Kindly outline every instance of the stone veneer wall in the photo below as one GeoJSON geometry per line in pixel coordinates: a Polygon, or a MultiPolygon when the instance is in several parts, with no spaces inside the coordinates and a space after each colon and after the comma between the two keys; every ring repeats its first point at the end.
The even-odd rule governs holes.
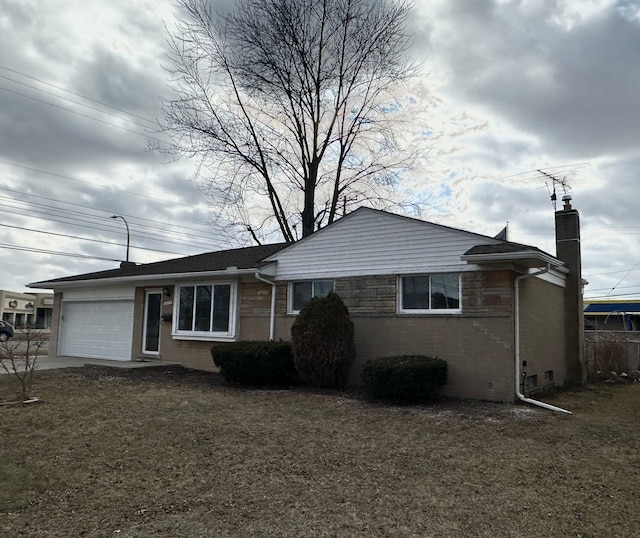
{"type": "Polygon", "coordinates": [[[563,385],[566,380],[567,371],[565,357],[566,344],[565,325],[565,302],[564,289],[543,280],[528,277],[520,282],[520,358],[522,366],[522,372],[527,376],[537,376],[537,385],[522,390],[527,394],[535,393],[540,390],[563,385]],[[545,372],[550,379],[545,380],[545,372]]]}
{"type": "MultiPolygon", "coordinates": [[[[397,306],[397,277],[392,275],[340,278],[335,280],[335,289],[348,307],[355,324],[357,357],[350,378],[352,384],[361,384],[360,369],[367,359],[381,356],[417,353],[438,356],[446,360],[449,366],[449,382],[444,391],[447,395],[491,400],[512,401],[514,397],[514,363],[513,271],[502,270],[461,273],[462,314],[399,314],[397,306]]],[[[549,316],[544,304],[560,309],[558,287],[538,280],[528,279],[523,281],[524,335],[525,352],[530,367],[543,372],[553,368],[559,380],[564,376],[557,366],[559,358],[551,341],[558,336],[561,326],[553,316],[549,316]],[[539,347],[540,331],[551,330],[552,338],[539,347]],[[548,359],[540,360],[537,352],[539,348],[548,359]]],[[[260,282],[242,282],[240,286],[239,323],[238,340],[265,340],[269,338],[271,286],[260,282]]],[[[209,350],[216,343],[171,339],[169,322],[163,322],[161,333],[161,358],[181,362],[185,367],[214,370],[209,350]]],[[[276,299],[276,339],[288,340],[295,315],[287,313],[287,283],[278,281],[276,299]]],[[[144,293],[136,293],[136,311],[143,311],[144,293]]],[[[140,325],[142,317],[136,313],[136,327],[140,325]]],[[[134,344],[139,350],[140,340],[136,339],[134,344]]],[[[172,305],[163,307],[167,311],[171,311],[172,305]]]]}
{"type": "MultiPolygon", "coordinates": [[[[240,291],[238,340],[268,340],[271,302],[271,285],[259,282],[240,282],[240,291]]],[[[217,342],[173,339],[171,335],[172,322],[161,322],[160,360],[180,362],[184,367],[212,371],[218,370],[212,362],[210,350],[217,342]]],[[[141,340],[144,305],[144,289],[136,289],[135,324],[137,336],[134,340],[134,352],[133,357],[142,357],[141,351],[141,340]]],[[[173,303],[176,299],[172,290],[172,299],[171,304],[163,305],[163,314],[169,314],[173,312],[173,303]]]]}
{"type": "MultiPolygon", "coordinates": [[[[335,289],[347,306],[355,325],[357,358],[350,375],[351,384],[361,384],[360,372],[365,360],[379,356],[410,354],[424,354],[438,356],[448,361],[449,369],[449,382],[443,393],[455,396],[494,400],[514,400],[513,330],[513,273],[504,270],[461,273],[463,312],[456,314],[399,314],[397,304],[397,276],[392,275],[340,278],[335,280],[335,289]]],[[[288,340],[295,315],[287,314],[287,285],[278,284],[277,317],[277,337],[288,340]]]]}

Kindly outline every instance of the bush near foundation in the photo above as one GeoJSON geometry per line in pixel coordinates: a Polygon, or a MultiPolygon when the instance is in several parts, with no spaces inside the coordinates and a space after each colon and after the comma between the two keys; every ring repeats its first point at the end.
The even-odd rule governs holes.
{"type": "Polygon", "coordinates": [[[608,331],[598,331],[594,334],[590,334],[589,338],[585,339],[585,351],[587,367],[587,374],[590,379],[610,379],[612,373],[616,374],[627,372],[628,368],[627,347],[627,335],[624,333],[620,333],[608,331]]]}
{"type": "Polygon", "coordinates": [[[376,399],[410,403],[421,403],[431,400],[437,392],[447,381],[447,362],[439,358],[422,355],[406,355],[400,356],[381,357],[367,361],[364,365],[362,374],[365,387],[372,398],[376,399]]]}
{"type": "Polygon", "coordinates": [[[243,341],[239,342],[219,344],[211,348],[211,353],[213,361],[226,381],[233,384],[248,385],[274,385],[281,386],[290,384],[296,373],[291,350],[291,344],[287,342],[255,341],[243,341]]]}
{"type": "Polygon", "coordinates": [[[307,383],[321,387],[339,388],[346,385],[350,368],[356,354],[354,340],[354,326],[347,308],[336,293],[331,293],[326,297],[315,297],[302,308],[291,329],[291,339],[295,366],[302,380],[307,383]]]}

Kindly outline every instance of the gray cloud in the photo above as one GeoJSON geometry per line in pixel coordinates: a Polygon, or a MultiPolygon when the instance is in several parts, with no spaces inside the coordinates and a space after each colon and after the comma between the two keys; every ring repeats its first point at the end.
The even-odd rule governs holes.
{"type": "MultiPolygon", "coordinates": [[[[626,1],[599,10],[578,0],[561,2],[500,2],[493,0],[426,0],[417,3],[410,30],[414,37],[413,55],[424,64],[425,75],[415,93],[423,108],[415,113],[427,138],[412,137],[412,143],[434,149],[415,183],[429,195],[435,193],[434,210],[422,217],[493,235],[509,220],[514,240],[531,243],[553,252],[553,212],[543,180],[511,175],[584,160],[592,164],[569,177],[576,206],[582,214],[585,271],[593,289],[611,289],[640,259],[637,243],[640,210],[636,184],[640,162],[640,151],[636,147],[640,134],[640,64],[637,59],[640,42],[637,2],[626,1]],[[606,266],[627,268],[611,276],[606,266]]],[[[112,258],[123,257],[125,237],[122,222],[107,219],[111,213],[124,214],[131,224],[134,260],[150,261],[171,255],[141,251],[137,247],[194,253],[226,246],[207,223],[213,211],[191,179],[197,162],[172,162],[169,155],[146,151],[147,139],[141,136],[0,89],[0,160],[82,180],[78,181],[0,163],[0,187],[12,201],[0,198],[1,223],[112,242],[114,246],[0,227],[1,243],[112,258]],[[40,199],[14,193],[6,189],[38,195],[40,199]],[[72,207],[54,200],[79,204],[72,207]]],[[[176,9],[172,0],[128,2],[39,2],[0,0],[0,48],[7,53],[0,64],[150,120],[160,118],[159,96],[167,93],[164,22],[171,26],[176,9]]],[[[20,291],[26,282],[114,267],[117,263],[29,253],[0,248],[3,287],[20,291]]],[[[103,113],[124,114],[1,69],[0,74],[102,109],[100,113],[1,79],[0,86],[133,130],[144,132],[144,128],[103,113]]],[[[234,0],[214,1],[213,10],[226,11],[237,5],[234,0]]],[[[640,273],[634,269],[621,285],[640,283],[640,273]]]]}
{"type": "Polygon", "coordinates": [[[483,104],[516,126],[538,136],[545,145],[561,148],[567,154],[582,157],[634,148],[640,133],[640,66],[636,54],[640,48],[640,21],[630,20],[613,7],[568,28],[558,23],[560,4],[552,2],[536,3],[500,3],[484,0],[472,3],[457,1],[447,2],[446,19],[455,22],[435,31],[431,45],[445,60],[454,75],[449,88],[459,99],[483,104]]]}

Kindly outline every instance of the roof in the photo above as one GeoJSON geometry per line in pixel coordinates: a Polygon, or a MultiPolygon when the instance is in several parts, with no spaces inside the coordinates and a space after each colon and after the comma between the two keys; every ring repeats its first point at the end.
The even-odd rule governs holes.
{"type": "MultiPolygon", "coordinates": [[[[493,237],[466,230],[424,220],[415,217],[393,213],[386,211],[365,206],[362,206],[316,231],[312,234],[302,238],[295,242],[286,245],[286,250],[296,248],[301,244],[311,240],[315,241],[318,236],[327,233],[335,227],[346,221],[356,218],[364,213],[383,215],[397,220],[416,223],[432,229],[448,230],[454,232],[470,237],[474,237],[489,242],[493,241],[501,243],[503,240],[493,237]]],[[[270,261],[276,260],[276,256],[271,256],[270,261]]]]}
{"type": "Polygon", "coordinates": [[[534,247],[516,243],[504,242],[499,244],[495,244],[477,245],[465,252],[465,255],[481,255],[490,254],[507,253],[520,252],[525,250],[528,251],[533,251],[544,252],[534,247]]]}
{"type": "Polygon", "coordinates": [[[636,312],[640,313],[640,301],[628,302],[612,302],[590,303],[588,305],[586,300],[585,305],[584,312],[594,314],[603,313],[601,314],[622,313],[634,313],[636,312]]]}
{"type": "Polygon", "coordinates": [[[273,262],[280,264],[281,258],[289,250],[311,242],[317,242],[318,236],[323,237],[337,226],[365,214],[384,215],[401,221],[418,223],[428,229],[455,232],[479,244],[467,249],[460,259],[460,253],[456,254],[458,260],[479,264],[514,263],[527,267],[539,267],[550,265],[564,272],[563,263],[553,256],[531,246],[514,243],[455,228],[365,207],[362,207],[296,243],[281,243],[212,252],[147,264],[135,265],[124,265],[117,269],[77,275],[31,283],[28,287],[39,288],[54,288],[61,285],[83,282],[143,280],[149,277],[196,276],[200,273],[223,272],[230,274],[260,269],[273,262]]]}
{"type": "Polygon", "coordinates": [[[563,263],[555,257],[535,247],[506,241],[496,244],[486,244],[474,246],[463,254],[462,259],[470,263],[493,263],[514,262],[529,267],[539,267],[547,264],[561,270],[563,263]]]}
{"type": "Polygon", "coordinates": [[[212,252],[146,264],[136,265],[126,265],[121,268],[78,275],[31,283],[28,287],[41,288],[53,288],[55,284],[130,277],[136,277],[205,272],[222,271],[232,267],[240,270],[257,269],[265,265],[262,260],[287,246],[287,243],[278,243],[212,252]]]}

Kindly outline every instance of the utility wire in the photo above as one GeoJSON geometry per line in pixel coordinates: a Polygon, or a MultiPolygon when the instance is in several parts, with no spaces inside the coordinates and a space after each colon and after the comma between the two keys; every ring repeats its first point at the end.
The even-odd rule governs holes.
{"type": "Polygon", "coordinates": [[[166,141],[161,140],[149,134],[143,133],[96,118],[73,110],[63,106],[54,104],[38,98],[30,96],[20,92],[3,87],[0,87],[0,90],[15,94],[28,99],[62,110],[103,124],[109,126],[134,134],[142,136],[148,139],[154,140],[162,144],[166,144],[166,141]]]}
{"type": "MultiPolygon", "coordinates": [[[[20,206],[30,211],[32,207],[43,209],[51,212],[52,214],[61,213],[63,218],[68,218],[65,213],[76,216],[85,217],[85,220],[93,223],[97,219],[105,219],[113,213],[113,211],[75,204],[24,193],[28,196],[32,196],[50,201],[76,206],[93,211],[98,211],[103,213],[103,215],[78,211],[61,207],[34,202],[0,195],[0,200],[4,199],[15,204],[24,204],[20,206]]],[[[161,225],[160,227],[151,226],[146,224],[140,224],[133,221],[130,223],[132,227],[144,230],[154,230],[159,232],[164,239],[168,234],[178,236],[182,242],[185,237],[191,237],[195,242],[204,241],[208,247],[212,238],[205,236],[192,233],[191,228],[185,227],[178,225],[171,226],[188,230],[187,232],[167,230],[167,223],[161,222],[126,214],[122,215],[132,219],[139,220],[161,225]]],[[[108,228],[113,229],[118,229],[119,227],[112,223],[107,224],[106,221],[100,229],[108,228]]],[[[15,205],[7,205],[5,206],[15,208],[15,205]]],[[[40,214],[50,214],[40,211],[40,214]]]]}
{"type": "Polygon", "coordinates": [[[585,296],[584,301],[595,300],[605,300],[617,297],[629,297],[633,296],[640,297],[640,292],[633,292],[629,293],[617,294],[610,295],[606,295],[602,296],[602,295],[590,297],[586,297],[585,296]]]}
{"type": "Polygon", "coordinates": [[[591,163],[585,162],[581,163],[575,163],[567,165],[563,165],[552,167],[547,167],[540,169],[531,170],[507,176],[496,178],[496,181],[510,179],[531,174],[535,174],[525,179],[530,180],[544,178],[548,175],[543,171],[550,171],[550,173],[568,173],[572,171],[589,165],[591,163]]]}
{"type": "Polygon", "coordinates": [[[155,122],[146,118],[108,104],[90,97],[80,94],[59,86],[55,85],[32,76],[13,69],[0,64],[0,68],[13,73],[30,79],[49,86],[59,90],[106,107],[150,123],[155,125],[155,122]]]}
{"type": "Polygon", "coordinates": [[[180,206],[193,209],[193,205],[185,204],[177,202],[169,201],[162,199],[135,192],[122,190],[115,187],[100,185],[68,176],[23,165],[8,161],[0,160],[0,163],[48,175],[81,183],[97,188],[111,190],[116,192],[139,197],[157,201],[166,204],[170,204],[176,206],[180,206]]]}
{"type": "MultiPolygon", "coordinates": [[[[115,118],[124,121],[125,121],[146,129],[150,127],[132,120],[92,106],[61,96],[53,92],[38,88],[32,85],[22,82],[0,75],[0,79],[4,79],[13,83],[21,85],[34,90],[74,104],[115,118]]],[[[27,94],[19,94],[25,96],[27,94]]]]}
{"type": "MultiPolygon", "coordinates": [[[[0,223],[0,226],[3,227],[25,231],[73,239],[104,244],[112,246],[124,246],[123,244],[106,241],[59,233],[34,229],[0,223]]],[[[188,256],[189,254],[182,253],[136,246],[131,244],[131,249],[141,250],[159,253],[173,254],[179,256],[188,256]]]]}
{"type": "Polygon", "coordinates": [[[11,250],[23,251],[33,253],[37,253],[55,255],[78,258],[87,259],[92,259],[97,260],[118,262],[122,260],[116,259],[108,258],[86,255],[42,249],[4,244],[0,244],[0,248],[11,250]]]}
{"type": "MultiPolygon", "coordinates": [[[[49,213],[39,210],[30,208],[30,213],[43,216],[48,220],[72,226],[79,226],[85,229],[94,229],[104,232],[106,228],[110,231],[117,231],[116,226],[110,223],[100,227],[90,225],[95,222],[95,218],[87,219],[76,218],[71,216],[62,216],[55,218],[49,213]]],[[[178,244],[189,247],[207,250],[211,250],[211,245],[199,244],[187,241],[170,240],[164,235],[160,234],[146,233],[142,232],[137,234],[138,238],[165,243],[178,244]]],[[[4,212],[23,216],[23,213],[4,209],[4,212]]],[[[14,206],[4,206],[16,209],[21,209],[14,206]]],[[[0,203],[0,208],[4,205],[0,203]]]]}
{"type": "MultiPolygon", "coordinates": [[[[608,288],[589,288],[589,290],[588,290],[590,293],[607,291],[611,289],[611,288],[606,287],[608,288]]],[[[636,284],[638,285],[632,285],[620,286],[615,289],[620,289],[639,288],[640,290],[640,284],[636,284]]]]}

